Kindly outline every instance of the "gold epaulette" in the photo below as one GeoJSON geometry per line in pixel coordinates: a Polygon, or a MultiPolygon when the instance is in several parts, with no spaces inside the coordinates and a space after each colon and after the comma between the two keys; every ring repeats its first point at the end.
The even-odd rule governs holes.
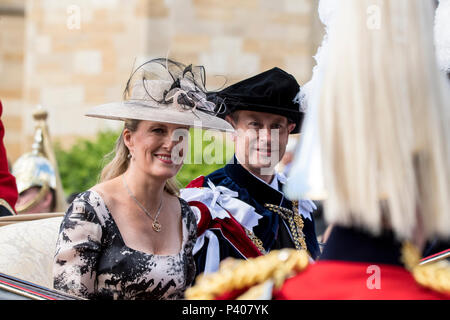
{"type": "MultiPolygon", "coordinates": [[[[307,267],[309,262],[309,258],[307,252],[303,250],[283,249],[282,250],[272,251],[266,255],[246,260],[228,258],[221,263],[218,272],[211,274],[202,274],[197,277],[195,285],[187,290],[185,294],[186,299],[191,300],[212,300],[221,295],[227,292],[238,290],[250,289],[260,285],[255,292],[267,289],[267,285],[271,284],[275,289],[279,289],[287,278],[299,273],[307,267]]],[[[249,297],[249,294],[244,297],[249,297]]]]}
{"type": "Polygon", "coordinates": [[[450,264],[447,260],[442,260],[421,265],[419,264],[420,260],[420,254],[417,248],[409,243],[404,243],[402,251],[403,262],[407,268],[412,274],[417,283],[425,287],[438,292],[446,294],[450,294],[450,264]]]}

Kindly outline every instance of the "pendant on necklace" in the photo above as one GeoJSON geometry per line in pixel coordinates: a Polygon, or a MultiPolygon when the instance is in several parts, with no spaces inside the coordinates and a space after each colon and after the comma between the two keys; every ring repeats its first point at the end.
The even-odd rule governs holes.
{"type": "Polygon", "coordinates": [[[160,232],[161,230],[161,225],[158,221],[154,221],[152,224],[152,227],[155,232],[160,232]]]}

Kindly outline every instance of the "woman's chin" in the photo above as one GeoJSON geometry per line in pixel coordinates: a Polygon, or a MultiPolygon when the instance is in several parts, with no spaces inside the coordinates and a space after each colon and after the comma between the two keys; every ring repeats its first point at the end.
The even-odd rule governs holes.
{"type": "Polygon", "coordinates": [[[174,167],[176,166],[172,166],[169,168],[164,168],[159,167],[149,171],[148,173],[153,177],[163,180],[167,180],[172,178],[176,176],[178,173],[180,168],[174,167]]]}

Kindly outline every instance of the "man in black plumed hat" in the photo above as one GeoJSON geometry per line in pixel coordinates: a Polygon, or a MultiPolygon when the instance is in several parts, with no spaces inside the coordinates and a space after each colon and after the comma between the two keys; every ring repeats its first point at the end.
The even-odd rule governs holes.
{"type": "Polygon", "coordinates": [[[273,170],[284,155],[290,134],[299,133],[304,115],[296,98],[301,88],[293,76],[278,68],[274,68],[226,88],[219,92],[209,93],[208,100],[215,102],[217,106],[226,106],[226,112],[220,115],[234,126],[235,155],[231,161],[222,168],[206,176],[202,176],[194,180],[181,192],[181,196],[189,202],[197,216],[198,226],[198,239],[194,249],[194,254],[197,264],[197,273],[217,271],[220,261],[228,257],[245,259],[262,255],[274,249],[294,248],[307,250],[313,259],[317,258],[319,251],[315,230],[313,215],[316,207],[312,201],[306,200],[295,202],[286,199],[282,190],[287,178],[273,170]]]}

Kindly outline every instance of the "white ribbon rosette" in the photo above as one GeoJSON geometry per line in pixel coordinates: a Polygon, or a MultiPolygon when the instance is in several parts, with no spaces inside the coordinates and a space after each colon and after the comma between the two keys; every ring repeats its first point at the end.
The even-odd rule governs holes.
{"type": "MultiPolygon", "coordinates": [[[[258,221],[262,216],[255,212],[255,208],[237,198],[239,193],[222,186],[216,186],[209,180],[207,181],[209,188],[188,188],[180,190],[180,195],[186,202],[197,201],[203,203],[209,210],[211,216],[211,220],[230,218],[230,213],[246,230],[253,231],[254,227],[258,225],[258,221]]],[[[216,272],[219,268],[220,258],[219,242],[216,235],[211,230],[207,230],[199,236],[193,250],[194,255],[204,246],[205,238],[209,239],[204,273],[216,272]]],[[[201,212],[196,206],[190,206],[197,218],[198,223],[201,219],[201,212]]]]}

